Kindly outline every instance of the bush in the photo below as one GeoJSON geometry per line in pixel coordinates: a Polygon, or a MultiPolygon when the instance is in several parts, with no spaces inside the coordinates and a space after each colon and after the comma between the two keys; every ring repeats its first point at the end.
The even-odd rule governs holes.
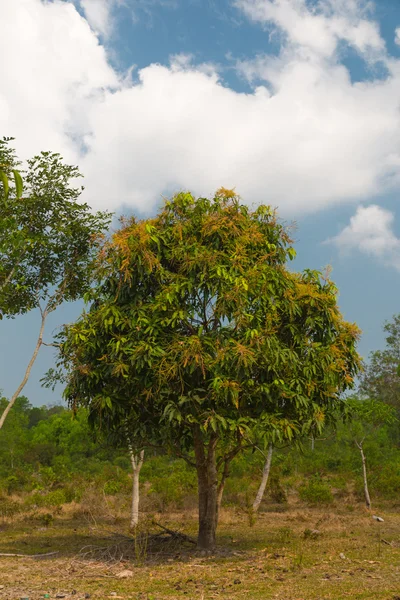
{"type": "Polygon", "coordinates": [[[49,492],[43,498],[43,502],[42,506],[47,507],[57,507],[61,506],[66,503],[66,496],[64,491],[60,489],[49,492]]]}
{"type": "Polygon", "coordinates": [[[0,497],[0,517],[3,519],[7,518],[11,518],[20,512],[21,512],[21,506],[19,503],[12,500],[6,497],[0,497]]]}
{"type": "Polygon", "coordinates": [[[122,483],[119,481],[114,480],[110,480],[105,483],[103,489],[105,494],[108,495],[114,495],[120,492],[121,491],[122,483]]]}
{"type": "Polygon", "coordinates": [[[142,481],[145,485],[146,479],[149,483],[147,495],[149,499],[156,503],[158,510],[165,511],[170,504],[176,508],[182,508],[188,496],[193,496],[196,492],[196,475],[194,469],[190,469],[183,460],[172,460],[168,457],[156,457],[144,463],[141,478],[142,481]]]}
{"type": "Polygon", "coordinates": [[[7,492],[8,495],[10,495],[21,489],[21,483],[19,479],[19,478],[14,475],[11,475],[6,478],[5,483],[5,488],[7,492]]]}
{"type": "Polygon", "coordinates": [[[44,513],[37,516],[36,515],[36,520],[44,526],[44,527],[48,527],[54,521],[54,517],[52,514],[48,513],[44,513]]]}
{"type": "Polygon", "coordinates": [[[26,498],[24,503],[28,508],[39,507],[45,507],[49,508],[61,506],[67,502],[66,495],[62,489],[58,489],[45,494],[38,492],[36,492],[26,498]]]}
{"type": "Polygon", "coordinates": [[[126,471],[130,471],[131,467],[131,463],[129,458],[125,456],[119,456],[115,458],[114,463],[115,466],[120,468],[126,471]]]}
{"type": "Polygon", "coordinates": [[[312,479],[306,484],[302,485],[299,489],[299,493],[300,499],[310,504],[329,504],[333,502],[333,496],[331,490],[327,484],[319,480],[312,479]]]}
{"type": "Polygon", "coordinates": [[[387,465],[381,470],[377,476],[375,481],[372,481],[372,491],[376,491],[381,497],[388,499],[393,499],[398,497],[400,486],[400,475],[398,466],[387,465]]]}
{"type": "Polygon", "coordinates": [[[66,503],[77,502],[81,500],[83,493],[81,486],[76,483],[72,484],[68,484],[64,489],[65,499],[66,503]]]}
{"type": "Polygon", "coordinates": [[[272,469],[270,475],[268,483],[268,491],[270,496],[273,501],[279,504],[287,503],[287,496],[285,491],[281,484],[279,471],[275,469],[272,469]]]}

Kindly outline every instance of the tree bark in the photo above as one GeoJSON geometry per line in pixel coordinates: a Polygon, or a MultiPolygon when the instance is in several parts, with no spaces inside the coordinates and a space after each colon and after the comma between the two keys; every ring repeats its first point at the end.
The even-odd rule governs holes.
{"type": "Polygon", "coordinates": [[[48,315],[48,311],[46,307],[46,309],[42,311],[41,320],[41,325],[36,345],[34,351],[26,369],[24,377],[20,384],[7,405],[0,418],[0,429],[2,428],[9,412],[15,403],[20,394],[22,390],[25,386],[29,378],[31,370],[36,359],[41,346],[43,342],[43,336],[45,325],[46,319],[48,315]]]}
{"type": "Polygon", "coordinates": [[[265,464],[264,465],[262,477],[261,482],[252,507],[253,508],[253,512],[257,512],[263,498],[266,487],[268,480],[271,466],[273,450],[273,446],[271,443],[269,446],[265,464]]]}
{"type": "Polygon", "coordinates": [[[216,447],[218,439],[216,435],[212,435],[207,445],[207,453],[206,451],[200,429],[197,425],[194,431],[194,442],[197,474],[198,480],[199,520],[199,528],[197,544],[199,549],[212,550],[215,548],[216,538],[216,532],[218,521],[218,477],[216,459],[216,447]]]}
{"type": "Polygon", "coordinates": [[[371,503],[369,491],[368,486],[367,474],[366,463],[366,458],[364,453],[362,443],[363,445],[363,441],[359,442],[356,441],[356,444],[360,451],[362,462],[363,475],[364,489],[364,493],[366,506],[369,510],[371,507],[371,503]]]}
{"type": "Polygon", "coordinates": [[[139,454],[135,454],[131,447],[129,451],[130,456],[133,474],[132,485],[132,496],[131,513],[131,517],[130,528],[135,529],[139,522],[139,501],[140,497],[139,488],[139,479],[140,471],[142,467],[144,458],[144,450],[141,450],[139,454]]]}

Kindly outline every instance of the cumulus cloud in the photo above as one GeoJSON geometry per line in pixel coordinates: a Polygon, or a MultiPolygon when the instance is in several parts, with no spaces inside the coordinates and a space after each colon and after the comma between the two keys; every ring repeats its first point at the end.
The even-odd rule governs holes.
{"type": "Polygon", "coordinates": [[[303,0],[238,0],[237,5],[250,18],[278,28],[283,33],[280,56],[261,55],[236,66],[252,85],[251,93],[239,93],[223,84],[219,70],[211,64],[195,65],[189,55],[173,57],[168,65],[151,64],[137,72],[134,81],[115,72],[108,63],[106,51],[95,32],[108,32],[112,0],[81,0],[86,18],[81,17],[72,2],[34,0],[0,1],[2,20],[0,54],[8,58],[0,63],[0,132],[17,137],[17,149],[26,156],[43,149],[54,149],[79,164],[86,178],[86,200],[96,208],[126,205],[137,210],[151,210],[162,194],[190,188],[195,194],[210,195],[218,186],[235,187],[245,201],[279,206],[280,213],[290,217],[341,202],[364,199],[400,185],[400,114],[397,106],[400,92],[400,62],[387,54],[379,29],[359,0],[322,0],[317,11],[303,0]],[[367,62],[384,61],[389,77],[354,84],[341,60],[340,45],[344,42],[353,46],[367,62]]]}
{"type": "Polygon", "coordinates": [[[94,31],[104,36],[109,36],[112,24],[112,19],[111,15],[114,4],[117,4],[116,0],[80,0],[80,3],[88,22],[94,31]]]}
{"type": "Polygon", "coordinates": [[[2,33],[0,37],[0,53],[3,59],[0,63],[0,134],[16,137],[19,150],[26,157],[45,148],[61,152],[70,160],[77,160],[79,156],[79,147],[82,135],[87,131],[87,115],[92,105],[99,102],[106,88],[109,94],[119,83],[119,79],[114,71],[108,65],[104,48],[99,43],[85,19],[80,16],[72,4],[59,1],[52,3],[35,0],[23,0],[16,2],[0,1],[2,20],[2,33]]]}
{"type": "Polygon", "coordinates": [[[395,234],[393,230],[394,217],[393,213],[376,205],[371,205],[367,207],[359,207],[347,226],[336,236],[326,241],[325,243],[332,243],[338,247],[343,255],[355,250],[371,256],[377,257],[387,265],[393,266],[400,271],[400,240],[395,234]]]}

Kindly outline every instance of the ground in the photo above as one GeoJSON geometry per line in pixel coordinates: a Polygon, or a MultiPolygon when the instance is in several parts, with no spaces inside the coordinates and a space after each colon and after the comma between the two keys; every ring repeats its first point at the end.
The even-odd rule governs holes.
{"type": "MultiPolygon", "coordinates": [[[[400,600],[400,510],[381,506],[378,513],[385,520],[379,524],[361,505],[321,509],[300,506],[260,513],[252,527],[245,513],[229,509],[223,511],[218,532],[218,548],[213,555],[200,554],[190,543],[175,539],[147,537],[144,525],[135,542],[127,537],[127,522],[98,521],[64,510],[46,527],[46,517],[42,515],[42,521],[20,517],[1,524],[0,553],[40,554],[59,551],[56,555],[40,558],[1,556],[0,599],[28,598],[36,600],[48,593],[51,598],[84,599],[116,598],[150,600],[272,599],[285,600],[335,600],[350,599],[400,600]]],[[[195,536],[196,514],[174,514],[152,515],[156,520],[171,529],[195,536]]],[[[152,525],[152,534],[162,530],[152,525]]]]}

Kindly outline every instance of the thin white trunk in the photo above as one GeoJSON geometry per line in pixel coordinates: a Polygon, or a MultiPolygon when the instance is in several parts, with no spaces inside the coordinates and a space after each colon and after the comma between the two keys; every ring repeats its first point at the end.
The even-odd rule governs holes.
{"type": "Polygon", "coordinates": [[[131,529],[135,529],[139,522],[139,479],[140,471],[142,467],[144,458],[144,450],[141,450],[139,454],[134,453],[130,446],[129,450],[132,467],[133,474],[132,485],[132,494],[131,517],[131,521],[130,525],[131,529]]]}
{"type": "Polygon", "coordinates": [[[31,370],[36,359],[41,346],[43,342],[43,336],[45,325],[46,319],[48,315],[48,310],[46,309],[42,312],[41,321],[41,325],[36,345],[34,351],[26,369],[24,377],[20,384],[7,405],[1,416],[0,421],[0,429],[2,428],[9,412],[15,403],[16,400],[19,396],[22,390],[25,386],[29,378],[31,370]]]}
{"type": "Polygon", "coordinates": [[[359,444],[356,440],[356,444],[360,451],[362,462],[363,476],[364,486],[364,490],[365,502],[368,509],[372,508],[371,507],[371,501],[368,487],[367,474],[366,463],[366,459],[365,455],[363,451],[362,440],[359,444]]]}
{"type": "Polygon", "coordinates": [[[254,512],[257,512],[262,500],[265,491],[269,476],[272,461],[273,447],[271,443],[269,446],[265,464],[264,465],[262,479],[255,499],[252,507],[254,512]]]}

